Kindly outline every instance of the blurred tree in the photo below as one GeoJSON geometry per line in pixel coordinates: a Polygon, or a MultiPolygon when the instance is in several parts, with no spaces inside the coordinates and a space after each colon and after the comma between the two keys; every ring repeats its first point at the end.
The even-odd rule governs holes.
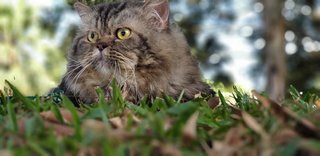
{"type": "Polygon", "coordinates": [[[0,1],[0,50],[1,54],[0,61],[0,89],[4,88],[4,80],[8,80],[21,88],[22,92],[26,94],[35,94],[47,92],[48,87],[53,87],[54,83],[52,76],[61,73],[61,68],[51,68],[51,71],[46,67],[51,66],[60,67],[64,62],[59,53],[59,49],[50,41],[50,32],[44,29],[41,26],[39,18],[40,13],[40,9],[36,6],[27,5],[25,0],[19,0],[10,3],[4,1],[0,1]],[[50,59],[46,57],[50,55],[50,59]],[[48,40],[44,40],[45,37],[48,40]],[[45,87],[43,87],[45,83],[45,87]]]}
{"type": "Polygon", "coordinates": [[[286,83],[287,67],[286,63],[285,42],[284,35],[286,26],[285,25],[284,19],[282,15],[282,11],[284,2],[283,0],[262,0],[265,7],[264,13],[265,27],[265,38],[266,42],[265,53],[265,60],[266,64],[265,65],[267,69],[267,85],[266,90],[272,99],[279,102],[283,100],[285,95],[286,83]]]}
{"type": "MultiPolygon", "coordinates": [[[[234,62],[238,58],[243,59],[240,48],[238,53],[229,53],[227,47],[238,46],[238,40],[222,43],[220,38],[231,37],[242,37],[255,52],[253,54],[262,60],[255,66],[251,81],[266,71],[265,77],[267,82],[266,89],[273,99],[281,99],[284,95],[285,86],[293,84],[300,90],[306,90],[312,88],[320,88],[320,42],[320,0],[244,0],[240,2],[233,0],[170,0],[173,21],[177,22],[185,34],[191,47],[192,53],[198,57],[205,72],[215,72],[210,79],[233,85],[233,78],[241,75],[231,75],[230,71],[226,70],[226,64],[234,62]],[[242,30],[249,30],[247,36],[241,36],[242,30]],[[257,18],[247,20],[242,16],[253,16],[257,18]],[[246,11],[238,9],[242,7],[246,7],[246,11]]],[[[49,9],[40,8],[32,4],[26,5],[27,0],[7,1],[0,1],[0,49],[1,53],[0,62],[0,88],[4,79],[8,79],[14,82],[25,93],[29,94],[40,93],[44,94],[49,88],[54,86],[60,79],[65,67],[65,61],[64,57],[70,46],[77,29],[77,23],[70,24],[71,20],[76,20],[76,15],[72,10],[72,6],[76,1],[80,1],[89,5],[105,2],[112,2],[117,0],[65,0],[63,4],[53,6],[49,9]],[[63,34],[63,37],[55,37],[63,34]]]]}
{"type": "Polygon", "coordinates": [[[287,64],[289,75],[287,84],[292,84],[298,88],[303,91],[309,90],[313,88],[319,90],[320,88],[320,80],[319,82],[320,74],[319,70],[320,66],[320,28],[320,5],[319,0],[285,0],[286,4],[284,8],[284,15],[286,23],[286,34],[285,32],[287,50],[290,50],[290,45],[296,45],[296,53],[288,53],[287,57],[288,59],[287,64]]]}

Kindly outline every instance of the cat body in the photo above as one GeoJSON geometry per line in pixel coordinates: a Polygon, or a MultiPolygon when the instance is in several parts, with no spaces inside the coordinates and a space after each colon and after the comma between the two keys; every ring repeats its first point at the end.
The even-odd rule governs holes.
{"type": "Polygon", "coordinates": [[[73,42],[73,45],[68,54],[68,60],[67,71],[57,89],[62,90],[69,98],[75,102],[89,103],[96,102],[97,98],[95,88],[100,87],[104,90],[107,96],[109,96],[111,80],[115,79],[121,89],[123,97],[127,100],[136,103],[146,96],[150,99],[161,97],[163,93],[177,99],[183,90],[184,92],[183,100],[189,100],[195,97],[193,96],[201,92],[211,94],[215,94],[208,85],[201,81],[200,73],[197,61],[192,56],[187,42],[184,36],[176,26],[169,23],[169,6],[167,0],[151,0],[147,1],[128,1],[117,3],[101,4],[90,7],[76,1],[74,6],[81,18],[82,24],[78,33],[73,42]]]}

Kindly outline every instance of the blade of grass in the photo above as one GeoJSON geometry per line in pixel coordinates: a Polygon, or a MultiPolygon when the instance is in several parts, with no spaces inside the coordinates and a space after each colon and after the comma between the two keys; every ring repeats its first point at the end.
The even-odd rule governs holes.
{"type": "Polygon", "coordinates": [[[38,113],[41,112],[41,106],[40,108],[41,101],[41,97],[39,96],[35,96],[36,102],[32,103],[35,105],[33,105],[35,109],[38,113]]]}
{"type": "Polygon", "coordinates": [[[221,103],[223,110],[222,114],[223,112],[223,118],[226,119],[228,115],[228,109],[227,111],[228,107],[228,104],[227,104],[225,99],[223,95],[219,89],[218,93],[221,103]]]}
{"type": "Polygon", "coordinates": [[[62,115],[57,105],[53,103],[51,105],[51,110],[54,114],[56,118],[57,118],[59,122],[64,124],[65,123],[62,115]]]}
{"type": "Polygon", "coordinates": [[[66,96],[62,96],[63,104],[70,112],[72,116],[73,121],[73,125],[75,129],[75,134],[76,138],[80,141],[82,139],[81,130],[81,124],[80,119],[77,113],[77,110],[73,104],[66,96]]]}
{"type": "Polygon", "coordinates": [[[108,112],[111,110],[109,106],[108,108],[107,102],[105,98],[105,96],[103,90],[101,88],[97,88],[99,89],[96,89],[96,93],[97,93],[99,98],[98,105],[100,109],[100,111],[101,117],[104,123],[108,125],[109,125],[109,121],[107,117],[108,112]]]}
{"type": "Polygon", "coordinates": [[[0,89],[0,114],[2,115],[6,115],[7,113],[5,106],[5,105],[7,102],[7,101],[2,91],[0,89]]]}
{"type": "Polygon", "coordinates": [[[0,105],[5,104],[6,103],[6,99],[4,94],[2,90],[0,90],[0,105]]]}
{"type": "Polygon", "coordinates": [[[40,147],[41,146],[36,143],[30,141],[28,144],[29,147],[35,152],[41,156],[50,156],[45,150],[40,147]]]}
{"type": "Polygon", "coordinates": [[[114,79],[112,82],[112,100],[113,104],[117,107],[113,109],[117,110],[119,110],[115,112],[117,112],[121,111],[122,113],[122,109],[123,111],[125,105],[124,104],[124,100],[121,94],[121,91],[117,84],[116,80],[114,79]]]}
{"type": "Polygon", "coordinates": [[[14,110],[14,105],[8,101],[7,105],[6,103],[7,109],[7,113],[8,111],[9,118],[11,125],[12,130],[16,131],[17,133],[18,129],[18,125],[15,111],[14,110]]]}
{"type": "Polygon", "coordinates": [[[176,101],[171,97],[165,94],[163,96],[166,107],[167,108],[169,108],[175,105],[176,103],[176,101]]]}
{"type": "Polygon", "coordinates": [[[5,81],[9,86],[12,89],[13,93],[13,97],[16,98],[25,104],[28,109],[33,111],[37,111],[38,113],[38,111],[35,106],[35,104],[25,97],[24,97],[20,91],[13,85],[8,81],[6,79],[5,81]]]}
{"type": "Polygon", "coordinates": [[[127,107],[132,110],[139,115],[144,116],[146,116],[147,115],[149,111],[144,108],[141,107],[131,103],[127,103],[127,107]]]}

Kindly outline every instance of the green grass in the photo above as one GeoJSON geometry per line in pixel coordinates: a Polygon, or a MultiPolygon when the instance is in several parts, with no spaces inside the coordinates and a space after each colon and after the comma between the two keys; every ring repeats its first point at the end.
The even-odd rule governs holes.
{"type": "Polygon", "coordinates": [[[292,85],[289,90],[290,96],[280,105],[256,93],[252,94],[246,93],[235,87],[228,98],[222,91],[218,91],[218,96],[220,100],[220,104],[216,106],[208,97],[198,97],[191,101],[182,103],[167,96],[155,100],[151,106],[143,99],[138,106],[128,102],[121,97],[119,88],[113,82],[113,100],[109,101],[105,100],[101,90],[97,90],[100,101],[93,105],[83,105],[79,108],[74,107],[70,101],[64,96],[60,97],[56,95],[47,97],[24,97],[16,87],[7,82],[11,92],[0,92],[0,154],[7,152],[13,155],[75,155],[79,154],[98,155],[220,155],[250,155],[277,155],[286,156],[299,154],[312,155],[320,155],[320,127],[319,98],[317,94],[313,93],[300,94],[292,85]],[[49,117],[43,114],[52,112],[49,117]]]}

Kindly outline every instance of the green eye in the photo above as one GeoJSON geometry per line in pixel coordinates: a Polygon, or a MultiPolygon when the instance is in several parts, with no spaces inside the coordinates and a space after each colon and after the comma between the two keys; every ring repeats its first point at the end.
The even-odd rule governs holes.
{"type": "Polygon", "coordinates": [[[131,30],[127,28],[121,28],[117,30],[116,34],[118,39],[123,40],[130,38],[131,34],[131,30]]]}
{"type": "Polygon", "coordinates": [[[93,43],[97,43],[96,42],[99,38],[99,34],[98,33],[94,31],[90,31],[88,34],[87,38],[89,42],[93,43]]]}

